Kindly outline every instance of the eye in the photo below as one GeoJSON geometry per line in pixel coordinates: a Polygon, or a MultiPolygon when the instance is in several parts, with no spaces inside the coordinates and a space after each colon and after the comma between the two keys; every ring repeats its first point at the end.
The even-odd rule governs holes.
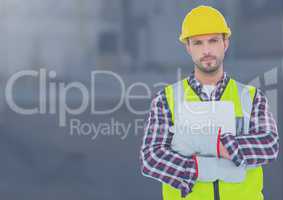
{"type": "Polygon", "coordinates": [[[201,41],[195,41],[194,40],[193,45],[201,45],[201,41]]]}
{"type": "Polygon", "coordinates": [[[218,39],[212,39],[211,38],[210,43],[216,43],[220,40],[218,39]]]}

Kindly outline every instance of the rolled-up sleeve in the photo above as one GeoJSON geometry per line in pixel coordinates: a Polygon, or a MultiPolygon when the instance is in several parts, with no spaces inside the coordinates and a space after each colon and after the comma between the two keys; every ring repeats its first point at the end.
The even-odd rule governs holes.
{"type": "Polygon", "coordinates": [[[250,166],[254,167],[262,165],[267,164],[273,161],[277,158],[279,150],[279,138],[276,123],[268,107],[268,102],[266,97],[261,90],[257,89],[256,95],[253,103],[253,107],[250,120],[249,134],[245,133],[234,137],[231,133],[222,134],[221,139],[222,144],[226,147],[230,155],[233,162],[238,166],[243,165],[250,166]]]}
{"type": "Polygon", "coordinates": [[[164,91],[160,91],[153,99],[151,105],[150,111],[145,122],[145,126],[144,135],[143,141],[140,153],[141,169],[143,175],[157,180],[164,183],[168,184],[175,188],[180,190],[182,196],[188,195],[192,190],[193,185],[194,185],[198,175],[197,168],[197,162],[195,157],[185,157],[179,154],[171,149],[171,144],[173,133],[169,132],[169,128],[172,124],[172,119],[167,103],[164,91]]]}

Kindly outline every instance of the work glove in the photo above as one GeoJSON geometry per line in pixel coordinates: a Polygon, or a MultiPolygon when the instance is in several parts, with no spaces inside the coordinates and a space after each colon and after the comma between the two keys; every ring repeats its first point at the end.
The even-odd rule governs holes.
{"type": "Polygon", "coordinates": [[[225,159],[213,157],[205,157],[197,156],[198,168],[198,181],[207,182],[212,182],[217,180],[221,180],[225,182],[236,183],[237,183],[241,182],[245,180],[246,172],[246,167],[242,166],[237,167],[232,161],[225,159]]]}

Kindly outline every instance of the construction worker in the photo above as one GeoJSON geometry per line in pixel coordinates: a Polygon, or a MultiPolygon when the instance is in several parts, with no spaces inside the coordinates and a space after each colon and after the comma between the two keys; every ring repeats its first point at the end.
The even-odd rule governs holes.
{"type": "MultiPolygon", "coordinates": [[[[179,39],[185,45],[187,53],[191,56],[194,63],[194,70],[187,78],[176,83],[167,86],[156,94],[151,103],[151,109],[145,124],[145,133],[141,150],[141,170],[143,175],[162,182],[162,192],[164,200],[177,200],[181,199],[196,200],[236,200],[240,199],[249,200],[263,200],[263,178],[262,165],[268,164],[277,158],[279,148],[277,128],[276,123],[269,110],[266,96],[258,89],[252,86],[245,85],[231,78],[224,70],[223,62],[225,53],[229,46],[229,39],[231,32],[222,14],[215,8],[208,6],[198,6],[190,11],[186,16],[182,25],[182,31],[179,39]],[[193,136],[189,134],[183,135],[179,133],[183,130],[179,128],[181,119],[185,115],[183,110],[182,116],[176,108],[183,101],[187,103],[193,103],[216,102],[229,102],[233,104],[234,113],[232,117],[235,121],[235,131],[227,132],[218,129],[218,133],[210,134],[205,137],[193,136]]],[[[224,119],[228,115],[221,117],[224,119]]]]}

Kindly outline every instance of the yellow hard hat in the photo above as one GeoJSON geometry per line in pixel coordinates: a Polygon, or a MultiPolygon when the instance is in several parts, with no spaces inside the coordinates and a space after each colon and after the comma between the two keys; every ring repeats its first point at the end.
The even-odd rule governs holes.
{"type": "Polygon", "coordinates": [[[186,16],[182,24],[182,32],[179,38],[182,43],[186,43],[186,41],[189,37],[198,35],[214,33],[222,33],[226,34],[226,37],[230,37],[231,33],[230,28],[229,28],[223,15],[216,9],[212,7],[208,6],[203,6],[203,5],[195,8],[190,11],[186,16]]]}

